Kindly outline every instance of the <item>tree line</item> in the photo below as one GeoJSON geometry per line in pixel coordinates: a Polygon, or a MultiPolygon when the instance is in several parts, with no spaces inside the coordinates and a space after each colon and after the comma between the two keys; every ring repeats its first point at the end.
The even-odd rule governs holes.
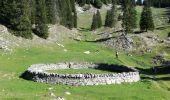
{"type": "Polygon", "coordinates": [[[4,24],[5,25],[11,30],[14,35],[23,37],[28,38],[32,38],[32,34],[34,33],[41,37],[46,39],[48,36],[48,24],[54,24],[58,23],[67,27],[71,29],[72,28],[76,28],[77,26],[77,15],[75,7],[75,0],[0,0],[0,23],[4,24]]]}
{"type": "Polygon", "coordinates": [[[146,3],[148,1],[149,1],[150,5],[151,6],[161,8],[170,7],[170,0],[146,0],[142,1],[143,0],[137,0],[136,3],[136,5],[142,5],[146,3]]]}
{"type": "MultiPolygon", "coordinates": [[[[137,13],[135,7],[137,5],[144,5],[143,11],[141,15],[140,24],[141,31],[142,30],[153,30],[154,26],[151,9],[150,6],[155,5],[160,5],[160,7],[164,7],[169,5],[169,0],[144,0],[144,2],[141,1],[143,0],[136,0],[138,1],[132,0],[0,0],[0,23],[6,25],[14,35],[23,37],[28,38],[32,38],[33,34],[35,34],[45,39],[48,37],[48,24],[55,24],[57,23],[62,25],[70,29],[75,28],[77,28],[77,14],[75,6],[75,2],[82,6],[86,4],[91,4],[98,9],[102,7],[102,4],[112,4],[112,8],[111,9],[107,11],[106,17],[104,25],[106,27],[114,27],[118,18],[116,5],[121,5],[123,14],[121,20],[122,18],[122,26],[126,34],[131,33],[132,33],[137,26],[137,16],[136,18],[137,13]]],[[[93,15],[93,19],[91,27],[92,30],[102,27],[102,23],[101,16],[99,10],[93,15]]]]}
{"type": "MultiPolygon", "coordinates": [[[[122,26],[124,34],[126,34],[133,33],[135,28],[137,28],[137,12],[135,7],[136,3],[134,0],[122,0],[121,5],[122,3],[122,10],[123,14],[121,19],[122,21],[122,26]]],[[[146,31],[150,30],[153,31],[155,27],[152,15],[151,6],[149,1],[145,1],[145,2],[142,13],[141,12],[141,17],[139,25],[141,31],[146,31]]],[[[108,9],[105,20],[105,27],[109,27],[111,28],[115,27],[117,20],[118,22],[117,7],[116,9],[117,2],[115,1],[116,2],[112,2],[112,7],[109,11],[108,9]]],[[[98,28],[102,27],[101,15],[98,9],[97,13],[98,14],[94,13],[91,27],[91,30],[94,30],[98,28]]]]}

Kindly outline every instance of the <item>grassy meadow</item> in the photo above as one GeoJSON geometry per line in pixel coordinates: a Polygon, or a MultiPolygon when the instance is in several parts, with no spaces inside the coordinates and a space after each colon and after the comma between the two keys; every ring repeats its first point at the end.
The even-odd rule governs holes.
{"type": "MultiPolygon", "coordinates": [[[[56,45],[46,46],[31,46],[26,48],[22,48],[18,47],[10,54],[6,54],[0,51],[0,100],[52,100],[57,97],[63,97],[67,100],[152,100],[169,100],[170,96],[170,74],[162,74],[156,75],[156,79],[152,79],[152,75],[149,73],[152,66],[155,66],[152,63],[152,58],[158,53],[166,53],[166,59],[170,59],[170,49],[163,46],[153,48],[153,52],[142,55],[137,52],[129,52],[133,56],[128,56],[126,52],[119,52],[119,59],[116,59],[115,54],[115,50],[110,47],[110,48],[98,43],[83,42],[79,42],[71,40],[68,42],[63,43],[64,48],[56,45]],[[140,69],[147,70],[140,75],[145,78],[139,82],[135,83],[129,83],[118,85],[81,86],[74,86],[58,85],[38,83],[22,79],[20,76],[29,66],[33,64],[46,63],[57,63],[60,62],[85,62],[104,63],[115,64],[135,67],[140,69]],[[90,51],[90,54],[85,54],[84,51],[90,51]],[[54,93],[56,95],[51,97],[50,93],[54,93]],[[64,92],[71,92],[70,96],[64,92]],[[63,49],[67,49],[67,53],[65,50],[63,49]]],[[[84,13],[81,15],[79,15],[79,20],[84,22],[78,22],[80,27],[89,28],[89,23],[91,23],[92,13],[84,13]]],[[[166,28],[161,30],[155,30],[156,34],[163,39],[167,37],[167,35],[170,30],[170,28],[166,28]]],[[[166,9],[154,9],[155,14],[158,10],[162,12],[166,9]]],[[[138,7],[137,10],[139,15],[141,11],[141,7],[138,7]]],[[[102,11],[102,18],[104,18],[106,11],[102,11]]],[[[82,31],[82,34],[86,34],[84,31],[82,31]]],[[[87,34],[90,34],[88,30],[87,34]]]]}

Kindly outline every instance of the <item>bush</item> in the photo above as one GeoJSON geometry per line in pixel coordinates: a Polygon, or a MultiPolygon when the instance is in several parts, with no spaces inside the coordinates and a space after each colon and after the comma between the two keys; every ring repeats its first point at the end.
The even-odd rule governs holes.
{"type": "Polygon", "coordinates": [[[10,32],[16,36],[21,37],[28,39],[32,39],[33,37],[31,30],[30,32],[22,31],[12,31],[10,32]]]}

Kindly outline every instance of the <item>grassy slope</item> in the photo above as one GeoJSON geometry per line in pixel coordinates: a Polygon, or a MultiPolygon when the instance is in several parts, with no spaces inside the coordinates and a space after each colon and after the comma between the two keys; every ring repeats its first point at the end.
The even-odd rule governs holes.
{"type": "MultiPolygon", "coordinates": [[[[65,49],[68,49],[68,52],[64,52],[64,48],[56,46],[40,47],[22,48],[18,48],[11,54],[4,54],[0,51],[1,56],[0,57],[0,99],[15,100],[31,100],[29,99],[38,100],[45,100],[55,98],[49,96],[50,90],[47,89],[51,87],[55,89],[52,90],[56,96],[61,96],[69,100],[144,100],[151,100],[149,99],[158,100],[169,100],[170,96],[170,81],[158,80],[160,81],[155,81],[148,79],[144,80],[141,82],[130,84],[113,85],[103,86],[91,86],[77,87],[61,85],[54,85],[37,83],[21,79],[19,77],[31,64],[40,63],[55,63],[59,62],[72,61],[85,62],[85,61],[89,62],[108,63],[119,64],[144,68],[149,68],[151,65],[151,59],[156,53],[142,55],[134,54],[132,52],[132,57],[127,56],[124,52],[120,53],[119,60],[115,59],[115,51],[110,48],[107,48],[99,44],[82,42],[78,42],[70,41],[69,43],[65,43],[65,49]],[[93,53],[87,55],[82,52],[89,51],[93,53]],[[71,95],[67,95],[63,92],[68,91],[72,94],[71,95]],[[95,53],[98,49],[100,53],[95,53]]],[[[169,73],[168,75],[158,76],[159,77],[170,77],[169,73]]],[[[164,30],[159,32],[161,33],[163,32],[166,34],[164,30]]],[[[158,52],[163,50],[161,48],[158,52]]],[[[83,17],[86,18],[88,17],[83,17]]]]}

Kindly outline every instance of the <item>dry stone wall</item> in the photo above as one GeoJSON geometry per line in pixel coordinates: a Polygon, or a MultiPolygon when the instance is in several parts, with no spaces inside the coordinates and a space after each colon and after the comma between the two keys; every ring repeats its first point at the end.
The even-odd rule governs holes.
{"type": "Polygon", "coordinates": [[[26,72],[24,72],[22,76],[23,78],[37,82],[57,84],[61,84],[77,86],[94,85],[99,85],[114,84],[129,83],[134,82],[138,82],[140,79],[139,73],[136,69],[130,68],[123,66],[119,66],[103,64],[84,63],[59,63],[57,64],[41,64],[31,65],[26,72]],[[48,70],[67,69],[82,69],[85,68],[91,68],[104,70],[113,71],[117,71],[121,73],[116,73],[98,74],[91,73],[73,74],[63,74],[51,73],[47,72],[48,70]]]}

